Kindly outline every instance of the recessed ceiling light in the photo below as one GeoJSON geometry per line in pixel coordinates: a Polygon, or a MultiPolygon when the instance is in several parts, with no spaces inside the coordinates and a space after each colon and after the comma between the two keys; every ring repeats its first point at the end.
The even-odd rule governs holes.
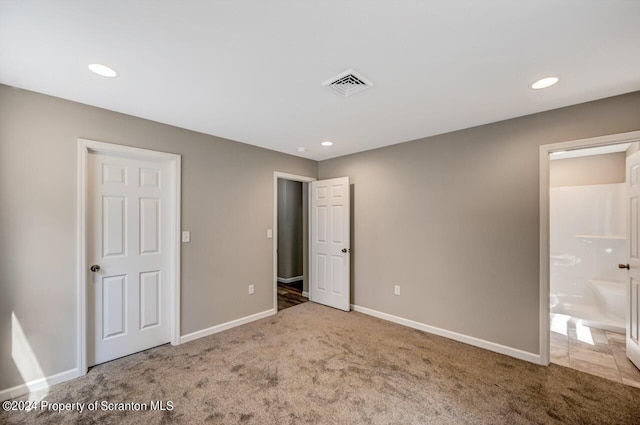
{"type": "Polygon", "coordinates": [[[297,150],[297,152],[302,153],[306,152],[307,149],[304,147],[298,147],[297,150]]]}
{"type": "Polygon", "coordinates": [[[541,89],[549,87],[557,83],[560,80],[556,77],[547,77],[534,82],[531,86],[532,89],[541,89]]]}
{"type": "Polygon", "coordinates": [[[329,141],[325,141],[321,143],[322,146],[326,146],[326,147],[334,145],[333,144],[333,142],[329,141]]]}
{"type": "Polygon", "coordinates": [[[117,72],[111,68],[105,65],[101,64],[92,64],[88,65],[88,67],[91,71],[101,76],[106,77],[112,78],[117,76],[117,72]]]}
{"type": "Polygon", "coordinates": [[[552,152],[551,155],[560,155],[566,153],[566,151],[555,151],[557,152],[552,152]]]}

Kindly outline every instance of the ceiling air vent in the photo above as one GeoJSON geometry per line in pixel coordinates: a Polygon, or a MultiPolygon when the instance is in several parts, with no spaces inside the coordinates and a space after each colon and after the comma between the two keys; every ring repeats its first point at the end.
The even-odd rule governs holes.
{"type": "Polygon", "coordinates": [[[352,69],[349,69],[322,83],[322,85],[331,89],[343,96],[346,97],[350,96],[373,86],[375,84],[366,78],[352,69]]]}

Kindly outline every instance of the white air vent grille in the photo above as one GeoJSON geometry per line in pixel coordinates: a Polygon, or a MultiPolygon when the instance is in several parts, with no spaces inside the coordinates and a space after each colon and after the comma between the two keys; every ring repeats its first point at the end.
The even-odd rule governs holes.
{"type": "Polygon", "coordinates": [[[343,96],[347,97],[371,87],[374,85],[371,81],[355,71],[350,69],[322,83],[322,85],[331,89],[343,96]]]}

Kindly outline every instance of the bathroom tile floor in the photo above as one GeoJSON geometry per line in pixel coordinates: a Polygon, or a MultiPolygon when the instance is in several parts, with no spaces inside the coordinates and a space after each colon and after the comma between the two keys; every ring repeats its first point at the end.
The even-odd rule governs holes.
{"type": "Polygon", "coordinates": [[[640,388],[640,372],[626,356],[625,349],[625,335],[582,325],[580,320],[573,319],[566,321],[566,330],[557,326],[551,331],[550,362],[595,375],[620,383],[640,388]]]}

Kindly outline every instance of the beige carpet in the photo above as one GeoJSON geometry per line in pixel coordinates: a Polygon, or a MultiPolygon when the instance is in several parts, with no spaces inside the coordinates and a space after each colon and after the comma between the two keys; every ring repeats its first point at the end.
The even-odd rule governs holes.
{"type": "Polygon", "coordinates": [[[0,423],[160,424],[175,423],[200,424],[471,424],[640,424],[640,390],[559,366],[541,367],[353,312],[347,313],[308,302],[282,311],[278,315],[177,347],[163,346],[95,367],[84,377],[52,387],[45,399],[50,402],[148,402],[152,400],[173,401],[173,411],[61,413],[42,411],[0,413],[0,423]]]}

